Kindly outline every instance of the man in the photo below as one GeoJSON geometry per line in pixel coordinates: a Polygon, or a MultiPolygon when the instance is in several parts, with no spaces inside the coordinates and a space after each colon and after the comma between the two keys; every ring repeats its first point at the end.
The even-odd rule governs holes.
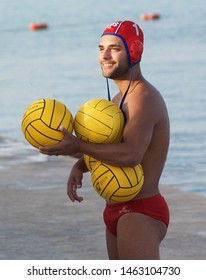
{"type": "MultiPolygon", "coordinates": [[[[126,121],[123,136],[123,142],[115,144],[96,144],[83,142],[67,132],[65,128],[61,128],[64,138],[61,143],[52,147],[40,147],[40,152],[51,155],[69,155],[73,156],[79,153],[86,154],[96,159],[111,165],[133,167],[138,164],[142,165],[144,172],[144,184],[139,194],[132,200],[128,202],[111,204],[107,201],[104,213],[104,219],[106,226],[106,234],[108,253],[110,259],[160,259],[159,248],[160,244],[166,233],[169,220],[169,211],[166,203],[159,191],[159,181],[165,164],[169,143],[169,120],[167,110],[163,99],[158,91],[143,77],[140,67],[140,62],[143,50],[143,34],[138,25],[130,21],[119,21],[112,24],[106,28],[101,37],[99,46],[100,52],[99,59],[103,76],[107,79],[108,93],[110,98],[108,79],[112,79],[119,88],[119,93],[113,98],[113,102],[120,106],[125,116],[126,121]]],[[[68,195],[73,202],[76,200],[80,202],[83,198],[78,196],[76,189],[82,185],[83,173],[88,171],[85,165],[83,158],[80,158],[72,168],[68,182],[68,195]]]]}

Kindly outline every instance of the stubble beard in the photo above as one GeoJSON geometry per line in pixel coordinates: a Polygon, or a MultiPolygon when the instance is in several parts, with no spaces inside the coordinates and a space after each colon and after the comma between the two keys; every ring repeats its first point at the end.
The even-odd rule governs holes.
{"type": "Polygon", "coordinates": [[[115,80],[119,80],[123,79],[128,75],[129,69],[129,65],[128,63],[124,63],[124,64],[115,68],[110,70],[108,69],[104,70],[102,66],[102,75],[106,78],[112,79],[115,80]]]}

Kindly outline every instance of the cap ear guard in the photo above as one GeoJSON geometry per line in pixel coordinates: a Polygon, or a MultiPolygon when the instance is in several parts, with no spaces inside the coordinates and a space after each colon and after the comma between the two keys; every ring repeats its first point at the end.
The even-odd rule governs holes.
{"type": "Polygon", "coordinates": [[[140,61],[141,59],[141,58],[143,51],[143,46],[142,42],[141,42],[138,40],[134,40],[131,45],[129,50],[130,56],[130,57],[132,64],[134,64],[140,61]]]}

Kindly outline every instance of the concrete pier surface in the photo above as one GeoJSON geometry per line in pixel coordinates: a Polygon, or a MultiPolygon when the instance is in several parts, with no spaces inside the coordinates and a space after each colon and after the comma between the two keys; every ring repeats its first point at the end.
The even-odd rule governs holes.
{"type": "MultiPolygon", "coordinates": [[[[82,188],[79,192],[84,198],[83,203],[71,203],[66,194],[66,184],[68,175],[75,159],[68,157],[49,157],[48,161],[23,164],[10,168],[0,169],[0,260],[74,260],[107,259],[107,254],[105,242],[105,226],[103,222],[102,215],[104,207],[104,200],[98,196],[92,188],[89,174],[85,174],[82,188]]],[[[166,260],[206,260],[206,197],[189,192],[183,191],[167,186],[161,186],[161,191],[168,203],[171,214],[171,220],[167,235],[161,245],[161,259],[166,260]]]]}

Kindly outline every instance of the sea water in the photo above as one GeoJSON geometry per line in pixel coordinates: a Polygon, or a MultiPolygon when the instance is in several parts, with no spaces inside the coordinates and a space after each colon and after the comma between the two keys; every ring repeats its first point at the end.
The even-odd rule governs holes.
{"type": "MultiPolygon", "coordinates": [[[[127,19],[137,22],[143,30],[145,35],[145,47],[141,65],[144,77],[152,83],[162,94],[167,105],[171,123],[171,137],[169,154],[161,180],[161,183],[206,195],[206,84],[205,80],[206,66],[206,28],[205,5],[203,0],[190,1],[148,0],[138,0],[124,1],[118,0],[102,1],[88,0],[84,1],[62,0],[43,0],[39,1],[29,0],[0,0],[0,54],[1,58],[0,79],[0,169],[7,169],[17,164],[35,161],[43,161],[47,158],[40,154],[26,142],[21,131],[21,119],[26,108],[36,99],[47,98],[54,98],[66,104],[74,115],[83,103],[93,98],[107,98],[106,85],[105,80],[102,76],[98,62],[98,45],[101,34],[105,27],[114,21],[127,19]],[[42,31],[30,32],[27,25],[32,22],[46,22],[50,28],[42,31]],[[160,20],[144,22],[140,21],[140,15],[151,12],[160,14],[160,20]]],[[[110,85],[113,96],[117,91],[111,81],[110,85]]]]}

